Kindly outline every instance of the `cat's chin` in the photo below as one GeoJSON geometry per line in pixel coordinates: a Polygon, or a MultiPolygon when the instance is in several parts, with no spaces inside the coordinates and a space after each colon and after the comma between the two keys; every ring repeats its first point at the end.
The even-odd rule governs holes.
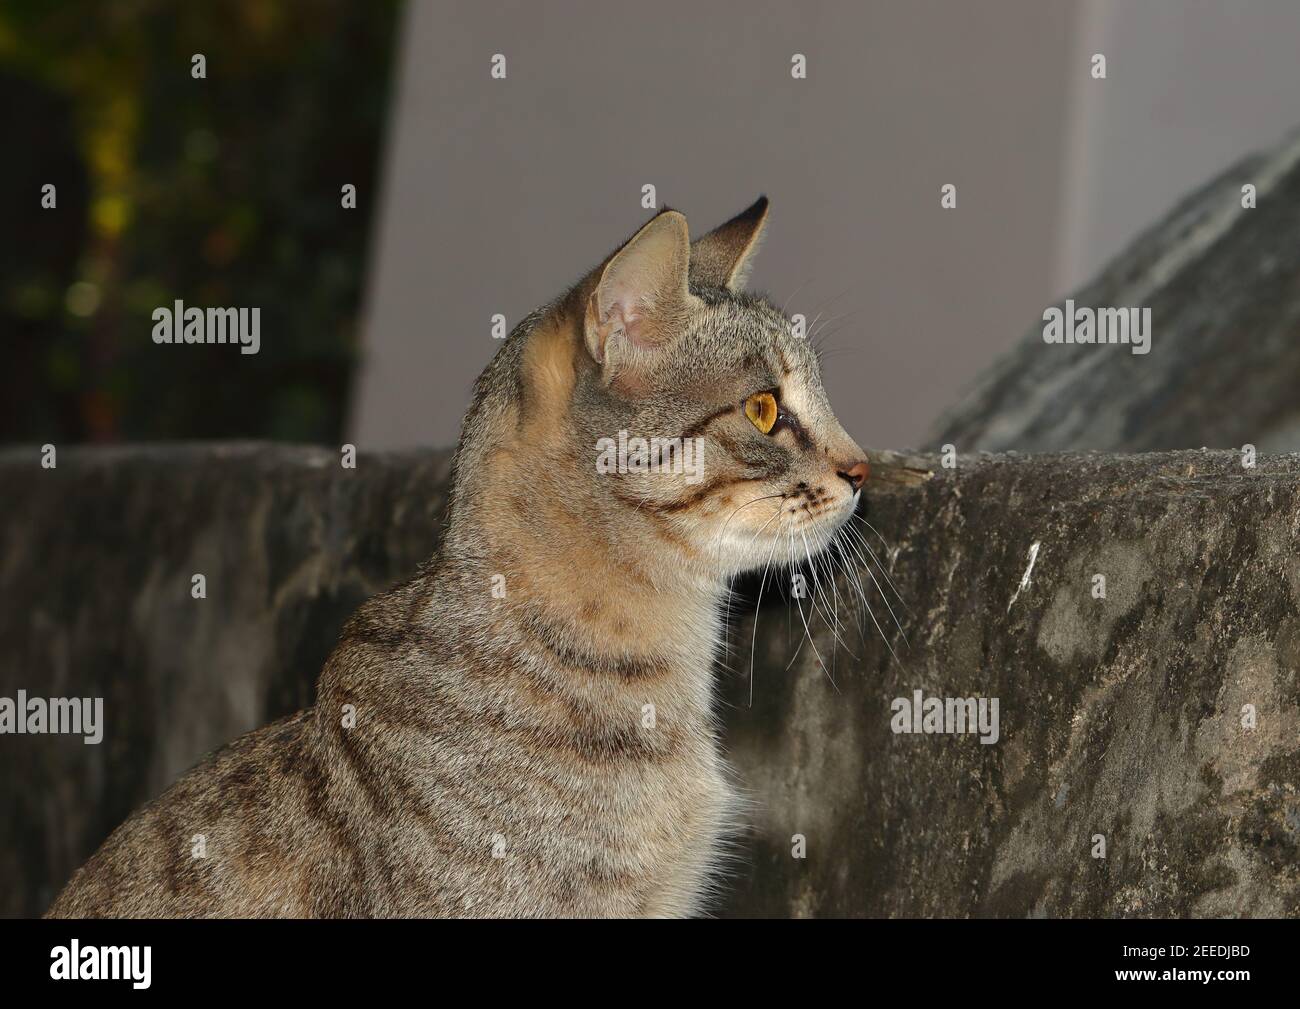
{"type": "Polygon", "coordinates": [[[740,530],[728,535],[721,548],[720,555],[728,576],[738,576],[770,568],[774,570],[807,561],[823,552],[855,513],[861,494],[856,491],[850,498],[845,498],[840,505],[812,514],[801,514],[797,520],[784,522],[773,532],[764,532],[756,537],[752,531],[740,530]]]}
{"type": "MultiPolygon", "coordinates": [[[[828,547],[842,528],[846,525],[855,512],[860,493],[855,492],[843,505],[810,518],[794,529],[792,534],[797,544],[802,545],[806,539],[805,553],[811,553],[814,557],[828,547]]],[[[796,561],[810,558],[803,556],[797,548],[795,554],[796,561]]]]}

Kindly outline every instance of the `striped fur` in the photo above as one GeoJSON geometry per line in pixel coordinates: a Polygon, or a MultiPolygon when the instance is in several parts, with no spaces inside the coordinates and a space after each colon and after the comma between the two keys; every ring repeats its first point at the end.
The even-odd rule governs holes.
{"type": "Polygon", "coordinates": [[[829,411],[812,352],[771,304],[736,290],[763,228],[767,204],[762,202],[685,251],[685,219],[660,215],[567,294],[521,322],[480,378],[458,449],[444,547],[413,579],[364,604],[349,620],[320,677],[315,707],[239,739],[208,759],[116,830],[64,889],[49,912],[53,916],[677,916],[701,913],[741,808],[717,742],[711,673],[722,636],[722,601],[731,576],[785,555],[795,536],[820,547],[851,512],[857,495],[837,474],[863,455],[829,411]],[[595,444],[624,430],[640,435],[704,439],[704,479],[693,484],[668,473],[597,474],[595,444]],[[792,424],[772,437],[757,432],[738,407],[745,395],[778,389],[792,424]],[[193,836],[206,837],[206,857],[193,857],[193,836]]]}

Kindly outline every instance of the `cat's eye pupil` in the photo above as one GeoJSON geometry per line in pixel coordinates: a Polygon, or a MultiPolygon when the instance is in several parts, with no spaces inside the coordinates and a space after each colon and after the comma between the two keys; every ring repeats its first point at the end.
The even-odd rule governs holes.
{"type": "Polygon", "coordinates": [[[760,392],[747,397],[744,403],[744,412],[753,425],[763,434],[771,433],[777,421],[779,412],[775,397],[770,392],[760,392]]]}

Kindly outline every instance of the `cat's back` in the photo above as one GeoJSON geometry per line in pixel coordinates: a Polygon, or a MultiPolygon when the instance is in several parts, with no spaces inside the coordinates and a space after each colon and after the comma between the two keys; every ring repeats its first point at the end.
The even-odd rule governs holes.
{"type": "Polygon", "coordinates": [[[117,828],[70,880],[47,913],[47,917],[199,917],[307,916],[344,910],[320,906],[331,894],[319,892],[316,866],[323,864],[334,839],[322,799],[326,786],[313,743],[314,717],[310,708],[248,734],[215,752],[117,828]]]}

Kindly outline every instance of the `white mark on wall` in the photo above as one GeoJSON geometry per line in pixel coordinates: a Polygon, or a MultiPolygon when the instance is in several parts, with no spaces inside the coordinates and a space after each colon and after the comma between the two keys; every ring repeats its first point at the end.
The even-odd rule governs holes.
{"type": "Polygon", "coordinates": [[[1029,562],[1017,588],[1008,605],[1008,612],[1010,612],[1012,606],[1020,594],[1022,590],[1029,586],[1033,569],[1035,565],[1040,546],[1040,541],[1035,541],[1029,549],[1029,562]]]}

